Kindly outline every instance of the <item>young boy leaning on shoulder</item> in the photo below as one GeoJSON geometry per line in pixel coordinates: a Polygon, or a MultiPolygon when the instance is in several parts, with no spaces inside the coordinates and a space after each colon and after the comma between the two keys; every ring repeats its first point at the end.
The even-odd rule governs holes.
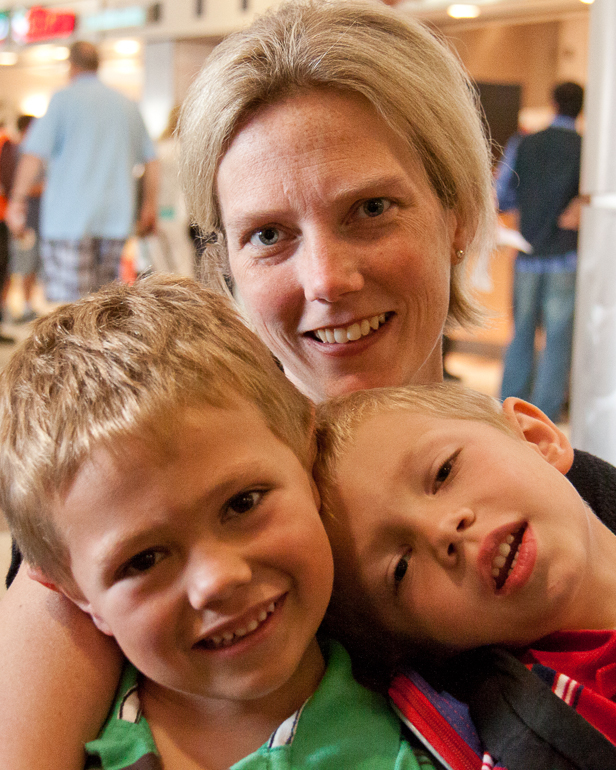
{"type": "Polygon", "coordinates": [[[283,375],[266,349],[222,299],[185,278],[150,277],[132,286],[114,285],[41,319],[3,373],[0,382],[0,503],[34,578],[62,592],[88,614],[101,631],[114,637],[128,659],[114,706],[98,739],[87,745],[87,767],[192,769],[419,768],[417,756],[401,736],[401,724],[382,697],[353,681],[348,657],[339,645],[315,639],[332,592],[332,555],[318,511],[318,495],[309,472],[314,455],[312,406],[283,375]]]}
{"type": "Polygon", "coordinates": [[[601,523],[565,477],[574,455],[566,436],[537,408],[516,398],[502,403],[451,384],[358,392],[322,405],[317,412],[318,457],[315,473],[323,504],[322,513],[334,553],[335,575],[330,624],[360,658],[386,656],[401,673],[391,683],[390,696],[408,725],[452,768],[565,769],[616,768],[616,536],[601,523]],[[418,665],[424,676],[399,661],[418,665]],[[442,664],[421,667],[421,659],[442,664]]]}

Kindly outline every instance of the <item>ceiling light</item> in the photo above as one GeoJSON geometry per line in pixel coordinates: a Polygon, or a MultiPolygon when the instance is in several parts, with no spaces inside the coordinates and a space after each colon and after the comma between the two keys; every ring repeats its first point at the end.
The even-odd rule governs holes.
{"type": "Polygon", "coordinates": [[[49,101],[49,95],[40,93],[38,94],[31,94],[23,99],[20,104],[20,111],[24,114],[30,114],[36,117],[40,117],[46,113],[49,101]]]}
{"type": "Polygon", "coordinates": [[[138,53],[140,49],[140,45],[139,41],[132,39],[124,39],[122,40],[118,40],[114,45],[114,49],[117,54],[124,56],[130,56],[134,55],[138,53]]]}
{"type": "Polygon", "coordinates": [[[8,66],[15,65],[17,61],[18,57],[16,52],[8,51],[2,51],[0,54],[0,66],[8,66]]]}
{"type": "Polygon", "coordinates": [[[469,18],[475,18],[479,16],[480,10],[477,5],[465,4],[453,4],[448,7],[447,12],[450,17],[458,19],[469,18]]]}
{"type": "Polygon", "coordinates": [[[55,60],[59,61],[63,61],[69,58],[70,53],[69,49],[65,46],[57,46],[53,52],[52,56],[55,60]]]}

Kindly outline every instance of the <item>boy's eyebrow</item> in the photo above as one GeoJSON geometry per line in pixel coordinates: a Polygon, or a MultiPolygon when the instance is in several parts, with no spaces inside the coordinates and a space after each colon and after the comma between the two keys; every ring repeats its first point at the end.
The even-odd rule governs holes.
{"type": "MultiPolygon", "coordinates": [[[[424,444],[420,444],[420,442],[416,442],[403,453],[398,459],[394,467],[394,480],[404,479],[408,481],[410,468],[418,468],[419,464],[419,459],[425,456],[428,451],[429,447],[424,444]]],[[[419,470],[416,471],[419,475],[419,470]]]]}

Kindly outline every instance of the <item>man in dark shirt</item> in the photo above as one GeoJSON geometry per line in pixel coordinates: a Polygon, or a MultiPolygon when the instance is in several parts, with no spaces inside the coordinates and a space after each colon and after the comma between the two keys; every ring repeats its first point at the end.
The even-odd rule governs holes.
{"type": "Polygon", "coordinates": [[[516,396],[532,402],[557,423],[567,392],[570,371],[577,254],[577,223],[571,224],[567,219],[579,193],[581,138],[575,131],[575,120],[582,109],[583,89],[577,83],[565,82],[554,88],[553,99],[557,114],[551,125],[545,130],[526,137],[519,143],[508,193],[513,195],[520,219],[519,228],[522,235],[532,245],[532,255],[518,254],[516,261],[514,287],[514,336],[505,357],[501,397],[516,396]],[[544,349],[535,362],[535,335],[537,328],[544,328],[546,341],[544,349]]]}

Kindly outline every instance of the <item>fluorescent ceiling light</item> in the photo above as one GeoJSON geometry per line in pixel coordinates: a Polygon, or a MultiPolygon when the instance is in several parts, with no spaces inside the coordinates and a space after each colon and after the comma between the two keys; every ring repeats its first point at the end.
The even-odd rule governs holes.
{"type": "Polygon", "coordinates": [[[16,52],[8,51],[2,51],[0,54],[0,66],[7,66],[16,65],[18,57],[16,52]]]}
{"type": "Polygon", "coordinates": [[[479,16],[480,10],[477,5],[465,4],[454,4],[447,7],[447,12],[450,17],[458,19],[467,18],[475,18],[479,16]]]}
{"type": "Polygon", "coordinates": [[[123,56],[130,56],[134,55],[138,53],[140,49],[140,45],[139,41],[132,39],[123,39],[117,41],[114,45],[115,52],[123,56]]]}
{"type": "Polygon", "coordinates": [[[30,114],[36,117],[40,117],[46,113],[49,101],[49,97],[47,94],[30,94],[23,99],[20,104],[20,111],[24,114],[30,114]]]}

